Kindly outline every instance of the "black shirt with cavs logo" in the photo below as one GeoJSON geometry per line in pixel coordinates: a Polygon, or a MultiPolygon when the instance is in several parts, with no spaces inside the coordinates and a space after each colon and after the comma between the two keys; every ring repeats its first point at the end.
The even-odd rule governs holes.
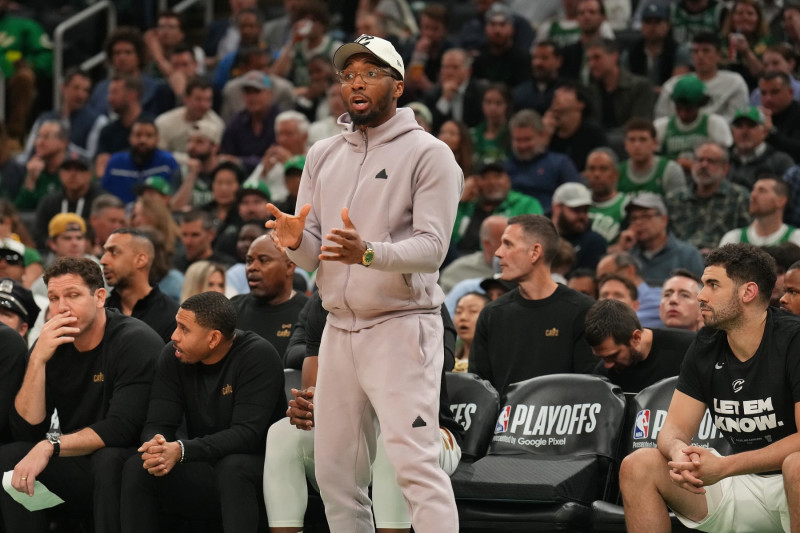
{"type": "Polygon", "coordinates": [[[72,343],[59,345],[46,365],[46,416],[41,424],[30,425],[12,408],[11,425],[15,440],[40,441],[48,430],[53,410],[57,408],[60,426],[63,433],[72,433],[88,427],[95,431],[107,447],[124,447],[141,445],[140,434],[145,418],[156,358],[164,344],[156,332],[139,320],[124,315],[113,309],[105,309],[107,320],[103,339],[94,349],[80,353],[72,343]]]}
{"type": "Polygon", "coordinates": [[[597,362],[584,338],[584,320],[587,311],[594,302],[591,298],[563,285],[559,284],[551,296],[538,300],[528,300],[522,297],[518,289],[514,289],[485,306],[478,318],[469,358],[469,371],[491,382],[502,397],[509,384],[539,376],[558,373],[590,373],[597,362]]]}
{"type": "Polygon", "coordinates": [[[236,329],[232,347],[219,362],[209,365],[201,363],[185,364],[176,359],[173,342],[166,344],[159,358],[142,440],[147,441],[157,434],[163,434],[168,441],[175,440],[175,433],[185,418],[188,438],[183,440],[186,461],[203,461],[214,462],[229,454],[254,454],[263,452],[269,426],[284,416],[287,408],[283,366],[274,348],[257,334],[236,329]]]}
{"type": "Polygon", "coordinates": [[[781,310],[769,308],[763,337],[755,355],[745,362],[739,361],[732,353],[725,332],[705,327],[698,333],[696,341],[689,347],[682,366],[676,389],[706,404],[716,425],[731,445],[734,453],[759,449],[796,432],[795,404],[800,401],[800,319],[781,310]]]}
{"type": "Polygon", "coordinates": [[[308,299],[304,294],[298,292],[286,302],[276,305],[271,305],[263,300],[255,297],[252,293],[234,296],[231,301],[237,313],[237,328],[248,331],[253,331],[268,341],[274,346],[283,362],[284,354],[289,343],[293,327],[297,320],[300,312],[308,299]]]}

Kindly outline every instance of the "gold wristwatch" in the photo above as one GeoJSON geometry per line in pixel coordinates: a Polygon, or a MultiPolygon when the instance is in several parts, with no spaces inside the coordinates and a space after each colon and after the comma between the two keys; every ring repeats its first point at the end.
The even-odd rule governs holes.
{"type": "Polygon", "coordinates": [[[374,259],[374,251],[371,247],[370,243],[364,242],[366,249],[362,256],[361,263],[363,266],[368,267],[371,265],[374,259]]]}

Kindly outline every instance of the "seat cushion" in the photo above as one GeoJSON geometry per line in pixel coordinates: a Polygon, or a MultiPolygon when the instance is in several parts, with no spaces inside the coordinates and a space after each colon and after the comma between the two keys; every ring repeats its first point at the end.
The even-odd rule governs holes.
{"type": "Polygon", "coordinates": [[[451,478],[456,499],[553,503],[572,501],[588,505],[602,497],[608,470],[608,460],[596,456],[564,457],[520,455],[489,455],[471,464],[461,464],[451,478]]]}

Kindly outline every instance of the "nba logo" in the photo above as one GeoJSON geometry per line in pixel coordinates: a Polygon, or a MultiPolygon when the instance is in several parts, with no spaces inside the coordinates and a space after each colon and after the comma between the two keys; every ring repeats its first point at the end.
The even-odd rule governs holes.
{"type": "Polygon", "coordinates": [[[507,431],[508,427],[508,423],[510,416],[511,406],[505,406],[501,411],[498,418],[495,429],[495,433],[503,433],[507,431]]]}
{"type": "Polygon", "coordinates": [[[639,411],[636,417],[634,429],[634,439],[643,439],[648,437],[649,432],[650,410],[646,408],[646,410],[639,411]]]}

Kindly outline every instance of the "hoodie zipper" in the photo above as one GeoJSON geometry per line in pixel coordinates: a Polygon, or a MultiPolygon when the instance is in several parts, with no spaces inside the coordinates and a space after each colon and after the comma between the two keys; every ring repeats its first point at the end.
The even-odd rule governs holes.
{"type": "MultiPolygon", "coordinates": [[[[359,169],[356,177],[356,181],[351,191],[351,193],[346,206],[349,213],[355,193],[360,182],[361,170],[366,159],[368,148],[368,137],[366,132],[362,130],[361,132],[364,142],[364,156],[359,166],[359,169]]],[[[343,295],[343,300],[348,309],[351,312],[352,318],[351,330],[355,329],[356,321],[355,313],[350,308],[346,294],[347,288],[349,284],[350,268],[348,268],[345,281],[343,295]]],[[[354,265],[350,265],[351,268],[354,265]]]]}

